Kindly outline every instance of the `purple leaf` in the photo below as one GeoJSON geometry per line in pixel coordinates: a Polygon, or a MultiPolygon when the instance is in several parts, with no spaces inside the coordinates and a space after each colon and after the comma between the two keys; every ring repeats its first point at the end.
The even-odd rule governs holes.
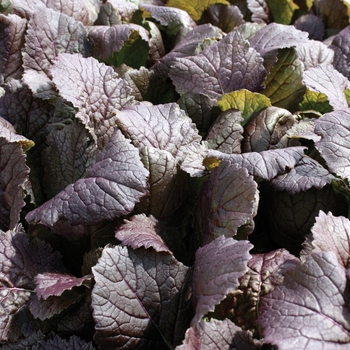
{"type": "Polygon", "coordinates": [[[49,349],[60,350],[93,350],[94,348],[92,342],[87,342],[74,335],[69,338],[69,340],[64,339],[57,335],[55,335],[50,339],[40,341],[30,349],[35,350],[45,350],[49,349]]]}
{"type": "Polygon", "coordinates": [[[322,40],[324,36],[324,25],[321,17],[311,14],[305,14],[307,15],[300,16],[294,23],[295,28],[301,31],[307,32],[309,35],[309,39],[322,41],[322,40]]]}
{"type": "Polygon", "coordinates": [[[314,131],[316,134],[321,136],[321,140],[316,143],[315,146],[325,160],[330,171],[335,173],[341,177],[350,178],[350,142],[349,138],[350,134],[350,110],[339,110],[325,114],[316,121],[314,131]]]}
{"type": "Polygon", "coordinates": [[[261,348],[260,342],[252,338],[251,332],[242,330],[241,328],[237,326],[228,319],[221,321],[212,318],[209,322],[202,320],[193,327],[192,327],[187,330],[185,338],[181,346],[176,347],[176,350],[195,350],[199,349],[204,350],[211,350],[215,348],[222,350],[257,350],[261,348]]]}
{"type": "Polygon", "coordinates": [[[35,94],[39,97],[46,98],[51,97],[46,95],[47,91],[53,88],[49,71],[54,61],[57,57],[59,53],[80,53],[84,56],[89,55],[89,45],[86,32],[83,24],[66,15],[42,6],[37,6],[33,15],[28,23],[28,28],[26,34],[26,43],[23,55],[23,60],[25,72],[24,76],[24,80],[35,94]]]}
{"type": "Polygon", "coordinates": [[[248,226],[248,235],[250,227],[253,223],[253,219],[257,212],[259,198],[259,194],[256,183],[248,173],[246,169],[241,168],[236,164],[226,161],[222,161],[219,167],[214,169],[211,173],[207,182],[203,185],[199,201],[198,212],[198,218],[202,243],[205,244],[222,235],[228,237],[232,237],[236,235],[239,228],[244,225],[248,226]]]}
{"type": "Polygon", "coordinates": [[[105,248],[97,265],[93,267],[93,273],[96,281],[92,294],[92,303],[96,331],[94,339],[100,348],[121,348],[125,349],[146,348],[164,348],[166,342],[173,345],[179,344],[182,340],[192,314],[190,310],[190,281],[192,274],[190,269],[180,263],[171,255],[150,250],[139,249],[135,251],[117,246],[113,248],[105,248]]]}
{"type": "Polygon", "coordinates": [[[145,147],[141,149],[141,159],[149,173],[149,180],[147,184],[147,188],[148,194],[142,198],[137,206],[138,211],[150,214],[159,219],[166,218],[178,209],[184,200],[188,192],[187,182],[188,182],[186,174],[178,169],[176,160],[168,151],[150,147],[145,147]]]}
{"type": "Polygon", "coordinates": [[[251,257],[249,251],[253,246],[247,241],[237,241],[232,238],[227,238],[223,236],[219,236],[213,241],[197,250],[196,255],[193,274],[192,291],[193,304],[195,309],[195,315],[191,322],[192,327],[207,313],[214,310],[216,304],[223,300],[229,291],[239,286],[239,278],[243,276],[247,269],[247,265],[248,261],[251,257]]]}
{"type": "Polygon", "coordinates": [[[177,43],[171,51],[159,60],[152,68],[159,76],[165,79],[167,78],[171,67],[173,65],[177,58],[193,56],[201,52],[208,44],[207,42],[213,43],[222,38],[223,36],[221,32],[215,27],[210,24],[204,24],[196,27],[192,30],[177,43]]]}
{"type": "Polygon", "coordinates": [[[304,32],[298,30],[292,26],[275,23],[270,23],[269,25],[265,26],[257,32],[249,40],[251,47],[255,49],[264,59],[267,54],[272,52],[275,50],[283,48],[289,48],[305,42],[308,40],[308,34],[304,32]]]}
{"type": "Polygon", "coordinates": [[[299,162],[296,166],[287,173],[279,175],[273,179],[272,179],[271,183],[274,188],[279,191],[286,191],[290,194],[295,194],[302,191],[306,191],[312,188],[319,189],[323,188],[325,185],[329,184],[336,179],[333,175],[316,161],[310,157],[304,156],[299,162]]]}
{"type": "Polygon", "coordinates": [[[60,297],[53,296],[49,296],[46,300],[41,299],[36,295],[32,295],[29,305],[29,308],[34,318],[44,321],[54,316],[59,314],[65,310],[72,305],[77,303],[82,297],[82,294],[74,290],[64,292],[60,297]]]}
{"type": "Polygon", "coordinates": [[[304,147],[292,147],[258,152],[254,152],[239,154],[225,154],[215,150],[208,150],[208,157],[214,157],[220,160],[226,160],[243,168],[246,168],[251,175],[259,177],[266,180],[270,180],[290,169],[295,167],[304,155],[304,147]]]}
{"type": "Polygon", "coordinates": [[[134,99],[131,93],[131,89],[124,80],[119,78],[112,68],[105,65],[92,58],[84,58],[79,54],[72,55],[63,53],[59,55],[55,63],[51,69],[52,78],[62,96],[80,110],[76,116],[86,127],[97,142],[100,149],[107,143],[113,132],[116,119],[116,111],[132,104],[134,99]]]}
{"type": "Polygon", "coordinates": [[[127,214],[132,211],[135,205],[146,192],[146,179],[148,175],[148,171],[144,168],[140,160],[138,150],[125,139],[120,130],[116,130],[108,143],[98,156],[94,165],[89,169],[85,178],[78,180],[40,207],[35,209],[27,214],[26,220],[31,223],[41,223],[47,226],[52,226],[61,220],[67,221],[72,225],[82,224],[87,225],[96,224],[105,220],[111,220],[119,216],[127,214]]]}
{"type": "Polygon", "coordinates": [[[349,267],[350,249],[350,220],[342,216],[336,217],[330,211],[326,214],[321,210],[316,218],[316,222],[311,229],[311,234],[306,236],[306,240],[303,245],[304,249],[300,254],[305,255],[315,252],[322,252],[331,251],[335,253],[340,264],[347,268],[349,267]]]}
{"type": "Polygon", "coordinates": [[[104,2],[100,7],[98,14],[98,16],[94,23],[94,26],[112,26],[120,23],[120,21],[113,6],[110,2],[104,2]]]}
{"type": "Polygon", "coordinates": [[[70,290],[74,287],[78,287],[83,285],[89,287],[91,283],[91,276],[86,276],[79,278],[69,275],[54,273],[47,272],[43,274],[38,274],[35,278],[36,287],[35,289],[37,297],[45,300],[52,296],[59,296],[67,290],[70,290]]]}
{"type": "Polygon", "coordinates": [[[350,26],[347,26],[334,37],[332,43],[330,47],[334,52],[334,59],[333,66],[342,74],[349,79],[350,77],[350,69],[348,63],[350,59],[350,41],[349,37],[350,33],[350,26]]]}
{"type": "Polygon", "coordinates": [[[243,138],[243,127],[240,125],[243,120],[240,111],[234,110],[228,110],[220,114],[220,115],[212,125],[206,137],[206,141],[208,142],[208,147],[228,154],[235,153],[241,153],[241,142],[243,138]]]}
{"type": "Polygon", "coordinates": [[[24,38],[27,21],[16,15],[10,14],[6,16],[2,14],[0,16],[0,69],[1,79],[6,81],[10,78],[17,79],[21,78],[23,72],[21,51],[24,45],[24,38]]]}
{"type": "Polygon", "coordinates": [[[41,160],[45,171],[43,180],[47,197],[51,198],[61,191],[70,184],[85,176],[87,171],[93,164],[98,151],[96,146],[88,132],[79,120],[75,119],[72,123],[66,125],[62,128],[52,128],[47,136],[45,141],[47,147],[43,150],[41,160]]]}
{"type": "Polygon", "coordinates": [[[335,254],[331,252],[322,252],[309,254],[305,260],[293,269],[286,272],[284,282],[263,298],[261,303],[259,321],[263,329],[264,337],[264,342],[277,345],[279,350],[290,349],[347,349],[350,337],[350,329],[349,325],[350,315],[348,304],[349,297],[346,287],[347,281],[344,267],[340,265],[335,254]]]}
{"type": "Polygon", "coordinates": [[[150,39],[148,31],[146,29],[139,25],[131,23],[126,24],[117,24],[110,27],[104,26],[100,26],[92,27],[89,31],[89,39],[93,46],[93,55],[105,61],[109,58],[115,53],[121,50],[126,42],[132,37],[134,41],[136,32],[144,41],[148,43],[150,39]]]}
{"type": "Polygon", "coordinates": [[[284,249],[279,249],[268,253],[262,254],[253,254],[251,258],[248,262],[248,269],[244,276],[240,277],[240,283],[239,290],[241,293],[234,291],[227,296],[232,295],[232,302],[225,308],[233,311],[233,316],[229,315],[236,324],[241,326],[245,329],[249,329],[255,333],[259,332],[259,327],[257,322],[257,318],[259,311],[261,297],[272,291],[275,287],[283,282],[285,271],[295,266],[300,260],[284,249]]]}
{"type": "Polygon", "coordinates": [[[222,94],[241,89],[247,89],[253,91],[260,91],[262,87],[262,83],[266,76],[266,72],[261,57],[237,31],[232,31],[218,42],[208,47],[196,56],[181,58],[177,58],[170,71],[169,75],[173,82],[178,92],[182,94],[189,92],[201,93],[213,98],[219,98],[222,94]]]}
{"type": "Polygon", "coordinates": [[[179,108],[178,104],[172,103],[153,106],[141,103],[130,107],[117,113],[118,125],[123,131],[132,141],[134,145],[141,149],[144,147],[152,147],[167,151],[181,164],[186,161],[186,158],[191,157],[191,153],[197,155],[197,159],[191,158],[192,168],[187,171],[191,174],[205,170],[202,162],[204,157],[205,149],[200,143],[201,139],[195,126],[185,112],[179,108]]]}
{"type": "Polygon", "coordinates": [[[45,5],[46,7],[73,18],[77,21],[82,22],[85,26],[92,25],[92,24],[97,16],[97,5],[92,3],[91,1],[87,2],[83,0],[12,0],[12,5],[15,13],[21,17],[25,17],[29,20],[35,12],[37,6],[41,5],[41,6],[45,5]]]}
{"type": "Polygon", "coordinates": [[[127,219],[124,224],[116,230],[115,235],[116,238],[121,241],[123,245],[127,245],[134,249],[142,247],[148,248],[152,247],[155,251],[159,252],[163,251],[172,254],[171,252],[164,242],[162,236],[162,232],[159,221],[152,216],[148,217],[144,214],[140,214],[132,217],[129,222],[127,219]]]}
{"type": "Polygon", "coordinates": [[[303,73],[303,83],[311,90],[323,93],[328,97],[330,105],[336,110],[348,108],[348,104],[345,95],[344,90],[348,87],[349,81],[330,64],[323,64],[313,68],[311,68],[303,73]]]}
{"type": "Polygon", "coordinates": [[[268,23],[269,21],[269,9],[268,4],[266,0],[247,0],[247,6],[251,13],[252,13],[251,18],[252,22],[257,23],[268,23]]]}
{"type": "Polygon", "coordinates": [[[245,125],[244,134],[244,139],[242,143],[242,152],[259,152],[271,149],[282,148],[287,147],[290,142],[286,136],[286,132],[296,123],[296,118],[287,110],[282,108],[271,106],[273,107],[268,107],[261,111],[255,118],[245,125]]]}

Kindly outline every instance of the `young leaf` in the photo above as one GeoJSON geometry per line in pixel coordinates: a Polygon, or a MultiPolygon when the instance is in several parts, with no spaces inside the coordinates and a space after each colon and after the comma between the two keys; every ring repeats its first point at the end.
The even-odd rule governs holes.
{"type": "Polygon", "coordinates": [[[349,325],[350,313],[348,306],[349,295],[346,286],[347,281],[344,267],[338,261],[334,252],[320,252],[308,255],[303,263],[285,273],[284,283],[278,286],[270,293],[262,298],[259,321],[263,329],[264,341],[278,346],[279,350],[290,349],[314,349],[318,348],[329,349],[347,349],[350,339],[350,329],[349,325]]]}
{"type": "Polygon", "coordinates": [[[269,11],[270,13],[266,0],[247,0],[247,6],[251,13],[252,13],[251,18],[252,22],[257,23],[268,23],[269,21],[269,11]]]}
{"type": "Polygon", "coordinates": [[[237,31],[232,31],[218,42],[208,47],[196,56],[181,58],[177,58],[170,71],[169,75],[180,94],[188,92],[192,92],[205,94],[213,98],[217,98],[226,93],[241,89],[245,89],[253,91],[260,91],[266,74],[262,59],[260,56],[237,31]]]}
{"type": "Polygon", "coordinates": [[[350,68],[348,63],[350,58],[350,41],[349,37],[350,31],[350,26],[347,26],[334,37],[332,43],[330,47],[334,53],[334,60],[333,64],[334,68],[345,76],[349,79],[350,77],[350,68]]]}
{"type": "Polygon", "coordinates": [[[115,237],[122,242],[123,245],[127,245],[134,249],[134,250],[141,247],[145,247],[146,249],[151,247],[158,252],[167,252],[171,254],[171,252],[164,242],[162,235],[162,230],[160,222],[152,216],[148,217],[143,214],[138,214],[140,215],[133,216],[130,220],[125,222],[122,226],[117,229],[115,233],[115,237]]]}
{"type": "Polygon", "coordinates": [[[101,150],[107,142],[114,130],[116,118],[115,111],[127,107],[133,103],[134,99],[131,93],[131,89],[124,80],[119,78],[112,68],[105,65],[92,58],[84,58],[79,54],[70,54],[64,53],[59,55],[54,65],[51,69],[52,79],[62,96],[80,110],[75,117],[80,119],[87,128],[98,145],[101,150]]]}
{"type": "Polygon", "coordinates": [[[251,258],[249,251],[253,246],[247,241],[237,241],[232,238],[227,238],[221,235],[219,237],[197,250],[196,255],[193,274],[192,291],[193,304],[195,309],[195,315],[191,322],[191,326],[196,325],[204,315],[210,311],[214,311],[215,305],[219,303],[226,295],[230,290],[235,289],[239,286],[239,278],[243,276],[247,269],[247,261],[251,258]]]}
{"type": "Polygon", "coordinates": [[[96,332],[94,338],[100,348],[116,348],[120,347],[124,349],[147,348],[165,348],[165,344],[178,345],[182,341],[185,331],[192,316],[190,301],[190,284],[192,273],[190,269],[180,263],[171,255],[143,249],[134,250],[123,247],[117,246],[113,248],[105,248],[97,265],[93,267],[93,272],[96,282],[92,292],[92,300],[93,314],[96,324],[96,332]]]}
{"type": "Polygon", "coordinates": [[[41,223],[47,226],[54,226],[58,221],[62,220],[74,225],[81,224],[90,225],[107,220],[111,220],[118,216],[127,214],[132,211],[135,205],[146,192],[146,179],[149,173],[143,166],[140,159],[138,150],[125,139],[120,130],[116,130],[105,147],[99,154],[94,165],[88,171],[85,178],[76,181],[40,207],[33,210],[27,214],[26,219],[29,223],[41,223]]]}
{"type": "Polygon", "coordinates": [[[218,104],[222,111],[225,111],[232,108],[240,110],[242,114],[243,120],[240,124],[243,126],[248,123],[253,114],[258,112],[263,109],[271,106],[271,102],[265,95],[251,92],[245,89],[242,90],[234,91],[223,95],[219,101],[218,99],[218,104]]]}
{"type": "Polygon", "coordinates": [[[246,170],[228,161],[222,161],[219,167],[214,169],[211,173],[207,182],[203,185],[199,201],[198,212],[199,228],[202,244],[209,243],[217,237],[223,235],[227,237],[232,237],[236,235],[239,228],[243,225],[251,225],[254,216],[256,215],[259,197],[258,191],[256,183],[246,170]]]}
{"type": "Polygon", "coordinates": [[[295,4],[293,0],[281,0],[283,1],[275,0],[266,0],[269,8],[272,14],[274,21],[274,22],[288,25],[289,24],[290,24],[295,11],[300,8],[299,7],[299,6],[295,4]]]}

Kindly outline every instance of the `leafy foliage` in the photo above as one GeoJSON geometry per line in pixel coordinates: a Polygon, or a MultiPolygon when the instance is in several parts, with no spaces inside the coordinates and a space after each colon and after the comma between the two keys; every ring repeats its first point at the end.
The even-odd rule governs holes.
{"type": "Polygon", "coordinates": [[[214,0],[150,0],[146,1],[96,0],[0,0],[0,346],[4,349],[214,349],[349,349],[350,340],[349,279],[350,235],[350,96],[350,4],[341,0],[214,0]]]}

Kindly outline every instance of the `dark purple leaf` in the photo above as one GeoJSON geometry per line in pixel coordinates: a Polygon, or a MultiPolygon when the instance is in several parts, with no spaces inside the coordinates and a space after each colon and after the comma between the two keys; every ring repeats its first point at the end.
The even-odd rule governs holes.
{"type": "Polygon", "coordinates": [[[347,349],[350,338],[350,312],[348,306],[349,295],[346,289],[347,280],[344,267],[340,265],[335,254],[331,252],[320,252],[308,255],[300,265],[286,272],[283,284],[276,287],[273,291],[262,298],[259,321],[263,329],[264,337],[264,342],[277,345],[279,350],[288,349],[347,349]]]}
{"type": "Polygon", "coordinates": [[[227,296],[232,296],[232,298],[227,298],[225,306],[225,299],[223,302],[223,307],[227,306],[225,312],[230,311],[234,314],[225,316],[231,316],[231,318],[236,324],[241,326],[245,329],[249,329],[253,332],[259,334],[259,327],[257,322],[257,318],[259,314],[259,310],[261,297],[272,291],[275,287],[283,282],[285,271],[295,266],[299,260],[294,256],[284,249],[279,249],[268,253],[262,254],[253,254],[251,258],[248,262],[248,271],[240,279],[240,284],[239,289],[241,293],[234,291],[227,296]]]}
{"type": "Polygon", "coordinates": [[[211,173],[207,182],[203,185],[198,207],[198,216],[201,240],[203,244],[209,243],[218,236],[224,235],[227,237],[232,237],[236,235],[239,228],[244,225],[248,225],[248,235],[250,227],[253,223],[253,218],[256,214],[259,198],[259,194],[256,183],[248,173],[246,169],[241,168],[236,164],[223,160],[218,168],[215,168],[211,173]]]}
{"type": "Polygon", "coordinates": [[[127,245],[134,249],[142,247],[148,248],[152,248],[156,251],[159,252],[163,251],[172,254],[168,247],[166,245],[162,237],[162,230],[161,225],[157,219],[152,216],[148,217],[144,214],[140,214],[132,217],[130,221],[126,221],[122,226],[117,229],[115,233],[115,237],[122,242],[123,245],[127,245]]]}
{"type": "Polygon", "coordinates": [[[196,27],[192,30],[181,40],[177,43],[171,51],[159,60],[152,68],[159,76],[165,79],[167,78],[171,67],[174,63],[177,58],[192,56],[198,54],[206,47],[214,43],[223,37],[222,33],[215,27],[210,24],[204,24],[196,27]]]}
{"type": "Polygon", "coordinates": [[[323,64],[313,68],[311,68],[303,73],[303,81],[306,86],[313,91],[324,93],[328,97],[330,105],[336,110],[348,108],[348,104],[345,95],[344,90],[348,87],[349,81],[331,65],[327,64],[323,64]]]}
{"type": "Polygon", "coordinates": [[[206,134],[211,125],[221,112],[221,111],[217,106],[217,100],[211,99],[207,96],[202,94],[196,94],[189,92],[190,93],[183,94],[178,101],[180,108],[184,110],[196,125],[200,135],[206,134]]]}
{"type": "Polygon", "coordinates": [[[347,26],[334,37],[332,43],[330,47],[334,52],[334,60],[333,64],[336,69],[346,77],[349,79],[350,77],[350,68],[348,63],[350,59],[350,41],[349,37],[350,33],[350,26],[347,26]]]}
{"type": "Polygon", "coordinates": [[[186,335],[182,345],[177,347],[176,350],[211,350],[215,348],[222,350],[257,350],[261,348],[262,344],[257,340],[252,338],[252,334],[248,331],[243,330],[228,319],[221,321],[213,319],[209,321],[210,322],[202,320],[193,327],[189,328],[186,333],[186,335]]]}
{"type": "Polygon", "coordinates": [[[238,6],[232,5],[228,6],[227,4],[217,3],[218,4],[211,5],[204,14],[202,20],[210,23],[215,26],[220,28],[226,33],[231,32],[234,28],[239,26],[245,22],[241,11],[238,6]]]}
{"type": "Polygon", "coordinates": [[[296,123],[296,119],[288,110],[281,108],[272,106],[264,109],[252,120],[247,124],[245,125],[244,132],[244,139],[242,143],[242,152],[259,152],[271,149],[284,148],[290,146],[290,141],[286,136],[286,132],[296,123]]]}
{"type": "Polygon", "coordinates": [[[324,36],[324,25],[321,17],[316,16],[312,14],[305,14],[307,15],[300,16],[294,23],[295,28],[301,31],[306,32],[309,34],[309,39],[322,41],[322,40],[324,36]]]}
{"type": "Polygon", "coordinates": [[[232,238],[227,238],[221,235],[208,244],[198,249],[196,253],[193,275],[192,290],[192,298],[195,311],[195,315],[191,322],[192,327],[199,322],[202,317],[207,313],[214,310],[216,304],[223,300],[229,291],[236,289],[239,285],[239,279],[244,275],[247,270],[247,265],[248,261],[251,257],[249,251],[253,246],[247,241],[237,241],[232,238]]]}
{"type": "Polygon", "coordinates": [[[31,299],[29,303],[29,308],[34,318],[44,321],[54,316],[59,314],[65,310],[72,305],[77,303],[82,297],[82,294],[74,290],[65,291],[60,297],[50,296],[44,300],[39,298],[36,294],[32,295],[31,299]]]}
{"type": "Polygon", "coordinates": [[[220,160],[226,160],[243,168],[246,168],[251,175],[259,177],[266,180],[271,180],[276,176],[282,174],[286,171],[295,167],[304,155],[304,147],[292,147],[258,152],[254,152],[239,154],[230,154],[230,155],[214,150],[208,150],[208,157],[214,157],[220,160]]]}
{"type": "Polygon", "coordinates": [[[295,194],[302,191],[306,191],[312,188],[319,189],[323,188],[325,185],[329,184],[336,179],[333,175],[316,161],[310,157],[304,156],[299,162],[296,166],[287,173],[278,176],[273,179],[271,183],[274,188],[279,191],[286,191],[290,194],[295,194]]]}
{"type": "Polygon", "coordinates": [[[45,300],[52,296],[59,296],[67,290],[70,290],[74,287],[78,287],[83,285],[89,287],[91,283],[91,276],[86,276],[79,278],[69,275],[54,273],[45,272],[47,273],[39,274],[35,277],[36,288],[35,289],[37,297],[45,300]]]}
{"type": "Polygon", "coordinates": [[[262,83],[266,76],[266,72],[261,57],[237,31],[232,31],[218,42],[208,47],[196,56],[192,56],[184,58],[177,58],[174,64],[171,68],[169,75],[173,82],[178,92],[182,94],[189,92],[201,93],[213,98],[217,98],[226,93],[241,89],[247,89],[253,91],[260,91],[262,87],[262,83]]]}
{"type": "MultiPolygon", "coordinates": [[[[91,41],[93,48],[93,56],[102,60],[108,64],[115,64],[120,62],[114,59],[114,57],[131,38],[131,42],[136,41],[138,37],[143,40],[147,45],[147,54],[146,58],[147,60],[149,49],[149,34],[147,30],[141,26],[133,23],[129,23],[127,24],[117,24],[110,27],[108,26],[100,26],[92,27],[89,31],[89,40],[91,41]]],[[[142,55],[141,46],[139,42],[132,53],[135,55],[142,55]]]]}
{"type": "Polygon", "coordinates": [[[146,192],[146,179],[149,173],[144,167],[140,160],[138,150],[125,139],[120,130],[116,130],[105,147],[99,154],[94,165],[88,171],[85,178],[78,180],[40,207],[35,209],[26,215],[26,220],[31,223],[41,223],[47,226],[53,226],[61,220],[67,221],[72,225],[82,224],[87,225],[96,224],[105,220],[111,220],[118,216],[127,214],[132,211],[135,205],[146,192]]]}
{"type": "Polygon", "coordinates": [[[125,247],[116,246],[115,248],[105,248],[99,262],[93,269],[96,283],[92,292],[92,306],[94,310],[93,314],[96,324],[96,331],[94,339],[100,348],[126,349],[145,348],[165,348],[165,342],[174,346],[180,344],[192,316],[190,309],[190,284],[192,273],[190,269],[180,263],[171,255],[164,253],[158,253],[152,250],[139,249],[134,251],[125,247]]]}
{"type": "Polygon", "coordinates": [[[48,8],[73,18],[77,21],[81,22],[85,25],[92,25],[97,16],[98,8],[97,10],[97,5],[90,1],[87,2],[83,0],[12,0],[12,5],[15,13],[21,17],[25,17],[29,20],[36,11],[38,6],[42,6],[44,5],[48,8]]]}
{"type": "Polygon", "coordinates": [[[350,132],[350,110],[339,110],[325,114],[316,121],[314,131],[316,134],[321,136],[321,140],[316,143],[316,147],[317,149],[325,160],[330,171],[335,173],[341,177],[350,178],[350,142],[349,138],[350,132]]]}
{"type": "Polygon", "coordinates": [[[176,159],[167,151],[151,147],[145,147],[141,149],[141,159],[149,173],[149,180],[147,184],[147,190],[148,194],[142,198],[136,208],[141,212],[152,215],[158,219],[165,218],[175,212],[180,206],[184,200],[188,192],[187,183],[187,178],[184,172],[180,171],[178,168],[176,159]]]}
{"type": "Polygon", "coordinates": [[[59,55],[55,63],[51,69],[52,78],[58,89],[61,95],[79,109],[76,118],[80,119],[97,142],[100,149],[106,144],[113,133],[116,119],[116,111],[132,104],[134,99],[131,93],[131,89],[124,80],[119,78],[112,68],[105,65],[92,58],[84,58],[79,54],[70,54],[64,53],[59,55]]]}
{"type": "Polygon", "coordinates": [[[50,132],[46,138],[47,147],[42,151],[42,163],[45,171],[43,180],[47,197],[51,198],[61,191],[70,184],[85,176],[88,169],[93,165],[97,152],[97,147],[86,129],[79,120],[75,120],[62,128],[49,128],[50,132]]]}
{"type": "Polygon", "coordinates": [[[28,23],[28,28],[26,34],[26,43],[23,55],[23,60],[25,72],[24,80],[35,94],[39,97],[48,98],[52,95],[47,95],[48,91],[53,88],[49,71],[58,54],[63,52],[70,53],[80,53],[84,56],[89,55],[89,45],[86,32],[83,24],[66,15],[40,5],[36,9],[28,23]]]}
{"type": "Polygon", "coordinates": [[[49,349],[54,350],[93,350],[94,348],[92,342],[87,342],[74,335],[69,338],[69,340],[64,339],[57,335],[55,335],[50,339],[40,341],[30,349],[35,350],[45,350],[49,349]]]}
{"type": "Polygon", "coordinates": [[[251,16],[251,20],[256,23],[268,23],[269,21],[269,8],[266,0],[247,0],[247,5],[252,14],[251,16]]]}
{"type": "Polygon", "coordinates": [[[97,26],[112,26],[120,23],[120,21],[113,6],[110,2],[106,1],[108,2],[102,3],[102,4],[99,10],[97,19],[95,20],[94,25],[97,26]]]}
{"type": "Polygon", "coordinates": [[[311,234],[306,236],[306,239],[303,245],[304,249],[301,253],[304,255],[310,254],[312,252],[322,252],[331,251],[335,253],[340,264],[347,268],[349,267],[350,249],[350,223],[348,219],[342,216],[336,217],[330,211],[326,214],[322,211],[320,211],[315,223],[311,229],[311,234]]]}
{"type": "Polygon", "coordinates": [[[22,53],[21,51],[24,45],[24,38],[27,21],[16,15],[10,14],[6,16],[2,14],[0,16],[0,72],[2,81],[6,81],[10,78],[18,79],[21,78],[23,72],[22,61],[22,53]]]}
{"type": "Polygon", "coordinates": [[[208,142],[208,147],[222,152],[230,154],[235,153],[241,153],[241,142],[243,139],[243,127],[240,125],[243,120],[240,111],[236,110],[228,110],[220,114],[220,115],[212,125],[206,137],[206,141],[208,142]]]}
{"type": "Polygon", "coordinates": [[[347,204],[345,200],[335,194],[331,186],[327,185],[322,188],[317,190],[312,188],[304,192],[300,192],[292,195],[285,191],[276,191],[270,186],[261,186],[261,195],[259,213],[264,221],[264,227],[272,239],[278,246],[286,248],[292,253],[298,255],[301,249],[301,245],[304,241],[306,234],[309,234],[311,229],[320,210],[326,212],[330,211],[335,215],[346,215],[347,211],[347,204]]]}
{"type": "Polygon", "coordinates": [[[24,338],[20,338],[16,341],[12,342],[8,342],[4,344],[2,344],[2,349],[5,350],[16,350],[31,349],[31,347],[39,342],[39,341],[44,340],[45,337],[44,334],[40,331],[36,332],[34,332],[24,338]]]}

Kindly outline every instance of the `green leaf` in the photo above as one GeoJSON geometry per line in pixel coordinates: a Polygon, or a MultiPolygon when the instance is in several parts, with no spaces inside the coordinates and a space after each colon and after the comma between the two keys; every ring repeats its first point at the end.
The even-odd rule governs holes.
{"type": "Polygon", "coordinates": [[[201,17],[205,9],[212,5],[219,3],[227,5],[229,5],[229,2],[225,0],[195,0],[188,2],[190,1],[184,0],[169,0],[167,4],[167,6],[181,9],[185,11],[191,16],[194,21],[198,21],[201,17]]]}
{"type": "Polygon", "coordinates": [[[328,98],[324,93],[313,91],[307,88],[303,98],[303,100],[299,105],[300,110],[304,111],[311,110],[315,110],[321,113],[322,114],[327,113],[333,111],[333,107],[330,104],[328,98]]]}
{"type": "Polygon", "coordinates": [[[289,23],[290,25],[295,10],[299,9],[299,6],[294,3],[293,0],[267,0],[268,5],[270,10],[272,13],[275,22],[288,25],[289,23]]]}
{"type": "Polygon", "coordinates": [[[242,116],[244,120],[240,124],[243,126],[248,123],[252,115],[257,112],[272,105],[268,97],[262,94],[258,93],[251,92],[245,89],[243,89],[224,94],[218,102],[218,106],[220,107],[222,111],[225,111],[233,108],[241,111],[242,116]]]}
{"type": "Polygon", "coordinates": [[[272,105],[287,109],[293,112],[298,105],[302,101],[306,88],[302,83],[303,63],[298,58],[294,49],[289,48],[285,49],[280,49],[278,52],[278,59],[275,65],[271,68],[270,72],[265,81],[266,88],[263,92],[264,95],[270,98],[272,105]]]}

